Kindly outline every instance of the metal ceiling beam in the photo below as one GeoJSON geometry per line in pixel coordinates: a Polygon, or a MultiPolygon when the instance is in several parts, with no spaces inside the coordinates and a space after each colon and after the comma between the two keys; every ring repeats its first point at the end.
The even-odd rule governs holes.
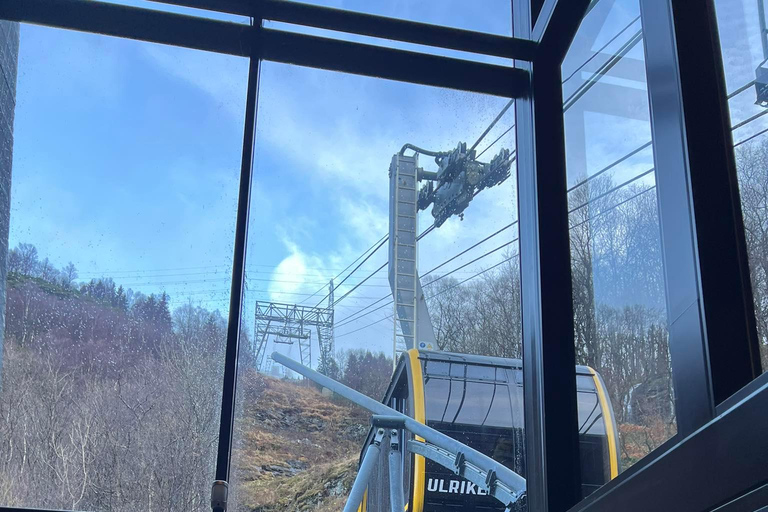
{"type": "Polygon", "coordinates": [[[0,19],[126,38],[240,56],[249,56],[252,50],[250,26],[240,24],[95,1],[71,0],[18,0],[0,2],[0,19]]]}
{"type": "Polygon", "coordinates": [[[520,97],[528,93],[528,73],[520,69],[412,52],[269,29],[261,29],[261,58],[272,61],[420,84],[448,88],[512,98],[520,97]]]}
{"type": "Polygon", "coordinates": [[[537,53],[537,62],[550,60],[562,62],[591,3],[589,0],[545,0],[538,19],[532,30],[531,39],[540,44],[537,53]]]}
{"type": "Polygon", "coordinates": [[[507,97],[519,97],[527,93],[527,72],[514,68],[331,39],[263,28],[190,16],[87,0],[25,0],[17,2],[0,2],[0,19],[82,31],[242,56],[258,55],[262,59],[329,70],[507,97]],[[253,41],[259,39],[259,48],[255,49],[253,41]]]}
{"type": "MultiPolygon", "coordinates": [[[[558,7],[558,3],[571,4],[570,0],[530,0],[533,12],[535,22],[532,28],[531,40],[534,42],[540,42],[543,38],[544,34],[549,32],[555,34],[559,29],[550,30],[550,26],[556,14],[558,7]]],[[[578,26],[586,15],[599,3],[602,5],[606,0],[590,0],[586,9],[581,16],[572,18],[571,22],[578,26]]]]}
{"type": "Polygon", "coordinates": [[[284,0],[265,0],[261,2],[255,2],[251,0],[152,0],[161,3],[190,7],[246,16],[253,16],[269,20],[385,39],[513,59],[531,61],[534,56],[537,45],[533,41],[412,21],[284,0]]]}

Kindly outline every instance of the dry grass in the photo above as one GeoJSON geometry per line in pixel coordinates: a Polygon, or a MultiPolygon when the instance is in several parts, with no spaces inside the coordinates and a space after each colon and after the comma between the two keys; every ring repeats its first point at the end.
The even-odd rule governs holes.
{"type": "Polygon", "coordinates": [[[285,381],[251,373],[242,377],[244,402],[242,419],[238,422],[239,442],[234,456],[239,482],[239,511],[248,512],[335,511],[341,509],[356,472],[358,454],[369,424],[369,417],[358,409],[325,397],[316,389],[295,381],[285,381]]]}
{"type": "Polygon", "coordinates": [[[654,418],[645,425],[641,425],[626,423],[619,425],[621,445],[621,451],[622,465],[625,469],[631,466],[673,436],[676,432],[676,424],[665,421],[660,418],[654,418]]]}
{"type": "Polygon", "coordinates": [[[357,457],[350,457],[340,461],[315,465],[312,469],[291,477],[266,477],[243,484],[242,501],[241,508],[255,512],[302,512],[326,510],[338,511],[342,508],[356,474],[357,457]]]}

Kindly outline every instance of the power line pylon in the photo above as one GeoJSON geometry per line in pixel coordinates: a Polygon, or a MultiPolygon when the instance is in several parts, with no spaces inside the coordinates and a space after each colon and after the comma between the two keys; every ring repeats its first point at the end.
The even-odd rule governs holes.
{"type": "Polygon", "coordinates": [[[311,327],[316,328],[319,347],[320,362],[320,368],[327,368],[334,349],[333,325],[334,319],[334,303],[333,282],[331,279],[328,307],[312,307],[296,304],[256,301],[254,324],[254,337],[257,369],[265,371],[265,358],[269,342],[276,344],[292,345],[298,341],[301,360],[304,365],[311,366],[312,358],[312,344],[311,327]]]}

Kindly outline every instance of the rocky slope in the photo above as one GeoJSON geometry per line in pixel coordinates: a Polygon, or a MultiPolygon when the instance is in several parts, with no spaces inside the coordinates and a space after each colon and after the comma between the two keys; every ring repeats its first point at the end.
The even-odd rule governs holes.
{"type": "Polygon", "coordinates": [[[239,485],[236,500],[239,512],[273,512],[336,511],[342,508],[356,473],[358,454],[369,425],[369,416],[363,411],[324,395],[315,388],[301,382],[276,379],[247,371],[241,378],[240,420],[237,426],[239,439],[233,461],[239,485]]]}

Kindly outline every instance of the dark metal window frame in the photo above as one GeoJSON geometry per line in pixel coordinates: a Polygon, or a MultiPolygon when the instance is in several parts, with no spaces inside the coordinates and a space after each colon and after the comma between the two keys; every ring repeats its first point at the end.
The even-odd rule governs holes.
{"type": "Polygon", "coordinates": [[[247,16],[253,21],[249,25],[87,0],[7,0],[0,3],[0,19],[45,25],[246,57],[250,59],[234,251],[216,479],[229,480],[238,357],[260,62],[265,60],[516,98],[519,210],[520,221],[529,507],[538,511],[652,510],[656,509],[697,510],[719,506],[768,481],[762,462],[768,458],[768,437],[754,427],[768,406],[768,381],[763,377],[749,384],[759,372],[754,315],[713,0],[641,0],[644,31],[654,36],[646,58],[654,140],[664,140],[654,147],[670,316],[670,347],[677,398],[676,407],[680,434],[581,503],[576,412],[575,363],[560,65],[589,5],[589,0],[512,0],[515,37],[507,37],[279,0],[157,0],[162,3],[247,16]],[[517,65],[508,67],[264,28],[263,19],[515,60],[517,65]],[[726,467],[729,473],[722,485],[709,485],[713,471],[726,467]],[[688,469],[689,486],[680,486],[680,472],[688,469]],[[684,501],[693,490],[701,491],[698,501],[684,501]],[[711,445],[728,436],[713,454],[711,445]],[[740,450],[736,459],[728,450],[740,450]]]}
{"type": "Polygon", "coordinates": [[[646,50],[646,63],[668,307],[671,362],[676,395],[678,434],[633,467],[580,503],[574,492],[578,477],[572,406],[566,395],[570,385],[563,378],[573,366],[573,346],[570,261],[565,184],[565,149],[562,120],[561,66],[565,52],[588,6],[586,0],[514,0],[515,32],[540,44],[530,69],[531,93],[525,101],[518,101],[517,120],[523,323],[529,501],[533,510],[561,511],[648,510],[704,511],[720,506],[768,482],[768,441],[766,437],[768,386],[760,371],[754,312],[719,39],[712,0],[640,0],[646,50]],[[537,137],[548,142],[546,148],[536,144],[537,137]]]}

